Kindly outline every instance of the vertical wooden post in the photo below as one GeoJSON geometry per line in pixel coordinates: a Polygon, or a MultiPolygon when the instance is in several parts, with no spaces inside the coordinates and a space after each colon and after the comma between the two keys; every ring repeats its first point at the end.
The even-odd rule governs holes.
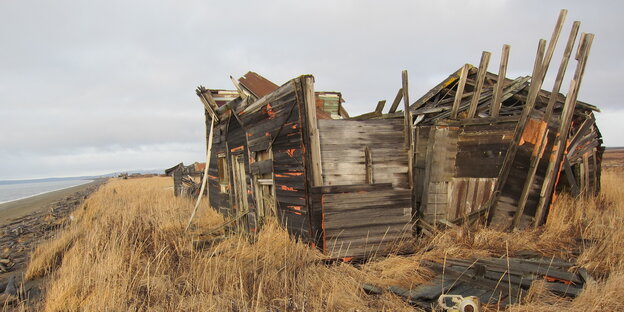
{"type": "Polygon", "coordinates": [[[314,78],[309,76],[310,77],[305,77],[304,87],[307,123],[309,138],[311,155],[312,177],[313,186],[323,186],[321,161],[320,140],[318,130],[318,125],[316,113],[314,86],[314,78]]]}
{"type": "Polygon", "coordinates": [[[510,45],[503,45],[501,58],[497,82],[494,91],[493,99],[491,104],[490,111],[490,115],[493,117],[498,117],[499,115],[504,84],[505,84],[506,71],[507,69],[510,49],[510,45]]]}
{"type": "Polygon", "coordinates": [[[577,99],[579,89],[581,84],[594,35],[592,34],[582,34],[581,38],[582,40],[579,45],[579,58],[573,79],[571,80],[569,89],[560,120],[560,126],[553,147],[553,151],[551,155],[540,195],[540,199],[537,208],[534,225],[537,226],[542,223],[546,213],[546,208],[551,198],[557,174],[560,170],[562,160],[573,114],[577,99]]]}
{"type": "Polygon", "coordinates": [[[402,70],[402,90],[403,94],[404,112],[404,122],[405,148],[409,148],[410,145],[411,125],[409,103],[408,82],[408,74],[407,70],[402,70]]]}
{"type": "Polygon", "coordinates": [[[487,72],[487,68],[489,64],[491,53],[486,51],[483,51],[479,67],[475,90],[474,91],[470,105],[467,118],[472,118],[475,116],[482,89],[485,77],[487,72]]]}
{"type": "Polygon", "coordinates": [[[465,86],[470,69],[472,65],[465,64],[462,69],[460,75],[460,79],[458,83],[457,89],[451,111],[451,119],[457,119],[458,112],[460,104],[462,99],[465,86]]]}

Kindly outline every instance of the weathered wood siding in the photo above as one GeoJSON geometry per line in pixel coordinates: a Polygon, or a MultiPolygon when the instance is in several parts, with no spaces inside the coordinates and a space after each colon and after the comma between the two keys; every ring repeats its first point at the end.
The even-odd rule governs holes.
{"type": "Polygon", "coordinates": [[[428,165],[425,169],[424,185],[422,197],[422,204],[421,210],[425,220],[430,222],[441,219],[448,219],[447,214],[449,199],[448,187],[451,180],[455,175],[455,158],[457,154],[457,142],[459,134],[459,128],[455,127],[441,126],[432,126],[430,130],[426,155],[426,162],[428,165]]]}
{"type": "Polygon", "coordinates": [[[447,218],[451,220],[466,216],[467,215],[484,207],[493,194],[494,187],[496,182],[496,178],[452,178],[449,184],[449,202],[447,218]]]}
{"type": "Polygon", "coordinates": [[[340,185],[363,184],[367,183],[366,174],[365,147],[369,148],[372,159],[373,183],[389,183],[398,188],[409,188],[408,181],[408,153],[404,146],[403,119],[387,119],[385,120],[319,120],[319,130],[321,145],[321,152],[323,179],[323,185],[340,185]]]}
{"type": "Polygon", "coordinates": [[[491,199],[495,183],[515,128],[516,122],[512,120],[508,122],[473,124],[474,120],[468,120],[455,123],[451,125],[445,124],[433,126],[422,126],[416,128],[415,157],[415,192],[416,201],[420,203],[419,208],[427,222],[434,222],[438,220],[453,220],[483,207],[491,199]]]}
{"type": "Polygon", "coordinates": [[[377,253],[381,254],[386,253],[400,240],[411,238],[411,191],[407,189],[394,189],[391,184],[373,184],[314,187],[313,191],[320,200],[323,215],[322,224],[324,231],[321,243],[325,254],[333,258],[354,257],[359,258],[371,256],[377,253]]]}
{"type": "Polygon", "coordinates": [[[305,106],[303,92],[304,76],[290,81],[274,92],[236,112],[230,112],[230,117],[222,119],[215,134],[220,134],[219,140],[214,140],[211,164],[209,169],[211,204],[227,215],[232,215],[236,207],[232,192],[233,186],[231,155],[241,153],[245,155],[246,181],[250,213],[248,221],[252,231],[256,226],[255,196],[251,182],[252,171],[258,172],[260,165],[252,163],[256,152],[272,149],[273,156],[272,163],[278,218],[286,227],[290,233],[307,241],[310,237],[310,220],[308,215],[306,170],[302,124],[305,106]],[[227,187],[220,186],[218,180],[217,155],[227,153],[229,183],[227,187]]]}
{"type": "MultiPolygon", "coordinates": [[[[508,177],[501,189],[499,199],[493,206],[493,216],[491,222],[496,228],[505,229],[510,227],[514,218],[522,192],[527,179],[530,167],[532,155],[537,155],[540,146],[536,146],[547,124],[539,119],[530,118],[527,123],[518,146],[516,154],[512,162],[508,177]]],[[[527,227],[532,223],[540,197],[540,189],[543,184],[548,164],[548,158],[552,150],[557,125],[551,124],[549,134],[545,143],[546,144],[543,155],[541,156],[532,185],[530,187],[528,196],[524,211],[519,224],[520,227],[527,227]]]]}

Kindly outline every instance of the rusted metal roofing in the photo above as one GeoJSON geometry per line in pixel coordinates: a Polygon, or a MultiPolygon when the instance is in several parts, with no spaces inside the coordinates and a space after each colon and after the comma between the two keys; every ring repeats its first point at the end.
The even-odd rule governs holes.
{"type": "Polygon", "coordinates": [[[276,90],[279,86],[260,75],[254,72],[250,71],[243,76],[239,79],[239,83],[248,91],[253,94],[256,98],[260,98],[276,90]]]}

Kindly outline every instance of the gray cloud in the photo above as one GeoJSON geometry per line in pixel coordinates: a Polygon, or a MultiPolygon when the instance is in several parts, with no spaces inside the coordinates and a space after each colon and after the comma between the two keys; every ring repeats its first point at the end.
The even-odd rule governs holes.
{"type": "MultiPolygon", "coordinates": [[[[622,127],[614,117],[624,115],[616,95],[618,79],[624,68],[624,62],[619,57],[622,46],[622,4],[616,1],[509,1],[487,0],[455,1],[271,1],[169,1],[23,1],[7,0],[0,4],[0,179],[82,174],[139,168],[163,168],[182,160],[189,162],[203,159],[204,131],[202,108],[193,91],[198,84],[216,88],[231,88],[228,76],[253,70],[280,84],[300,74],[315,74],[317,89],[342,91],[347,101],[346,107],[355,114],[370,111],[378,99],[391,99],[400,85],[400,70],[409,69],[411,98],[415,99],[466,62],[477,64],[482,50],[493,52],[490,70],[496,72],[502,44],[509,43],[512,48],[508,74],[513,76],[530,74],[538,38],[549,39],[559,8],[569,9],[564,38],[573,20],[582,20],[581,30],[596,34],[580,98],[606,110],[598,118],[607,146],[623,146],[622,127]]],[[[544,86],[550,88],[554,74],[552,69],[544,86]]],[[[561,43],[553,60],[558,61],[562,49],[561,43]]]]}

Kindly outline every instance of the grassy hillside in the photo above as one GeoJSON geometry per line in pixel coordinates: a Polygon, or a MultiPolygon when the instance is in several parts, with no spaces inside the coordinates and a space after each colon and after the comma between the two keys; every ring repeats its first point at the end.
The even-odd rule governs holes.
{"type": "Polygon", "coordinates": [[[172,197],[170,178],[112,180],[89,198],[74,215],[74,221],[53,240],[42,244],[34,253],[25,278],[48,276],[47,291],[41,309],[47,311],[123,311],[128,310],[183,311],[415,311],[402,299],[390,294],[375,296],[365,294],[360,287],[363,282],[381,286],[396,285],[408,288],[426,281],[431,273],[420,266],[420,260],[427,259],[441,261],[446,257],[461,257],[513,255],[527,250],[576,261],[589,270],[596,280],[588,284],[581,296],[573,300],[559,298],[548,293],[536,282],[524,304],[510,307],[514,311],[589,311],[622,310],[624,306],[618,295],[624,292],[624,194],[621,187],[624,183],[624,173],[616,171],[606,171],[603,176],[603,191],[600,197],[584,200],[559,197],[547,224],[542,229],[507,233],[480,228],[459,228],[440,233],[436,237],[408,242],[421,251],[409,256],[387,256],[357,266],[343,263],[325,264],[321,253],[289,238],[288,233],[271,223],[250,243],[246,237],[231,235],[215,245],[201,249],[194,249],[192,241],[198,237],[197,233],[218,227],[224,219],[203,203],[194,233],[185,233],[184,229],[193,203],[188,199],[172,197]]]}

